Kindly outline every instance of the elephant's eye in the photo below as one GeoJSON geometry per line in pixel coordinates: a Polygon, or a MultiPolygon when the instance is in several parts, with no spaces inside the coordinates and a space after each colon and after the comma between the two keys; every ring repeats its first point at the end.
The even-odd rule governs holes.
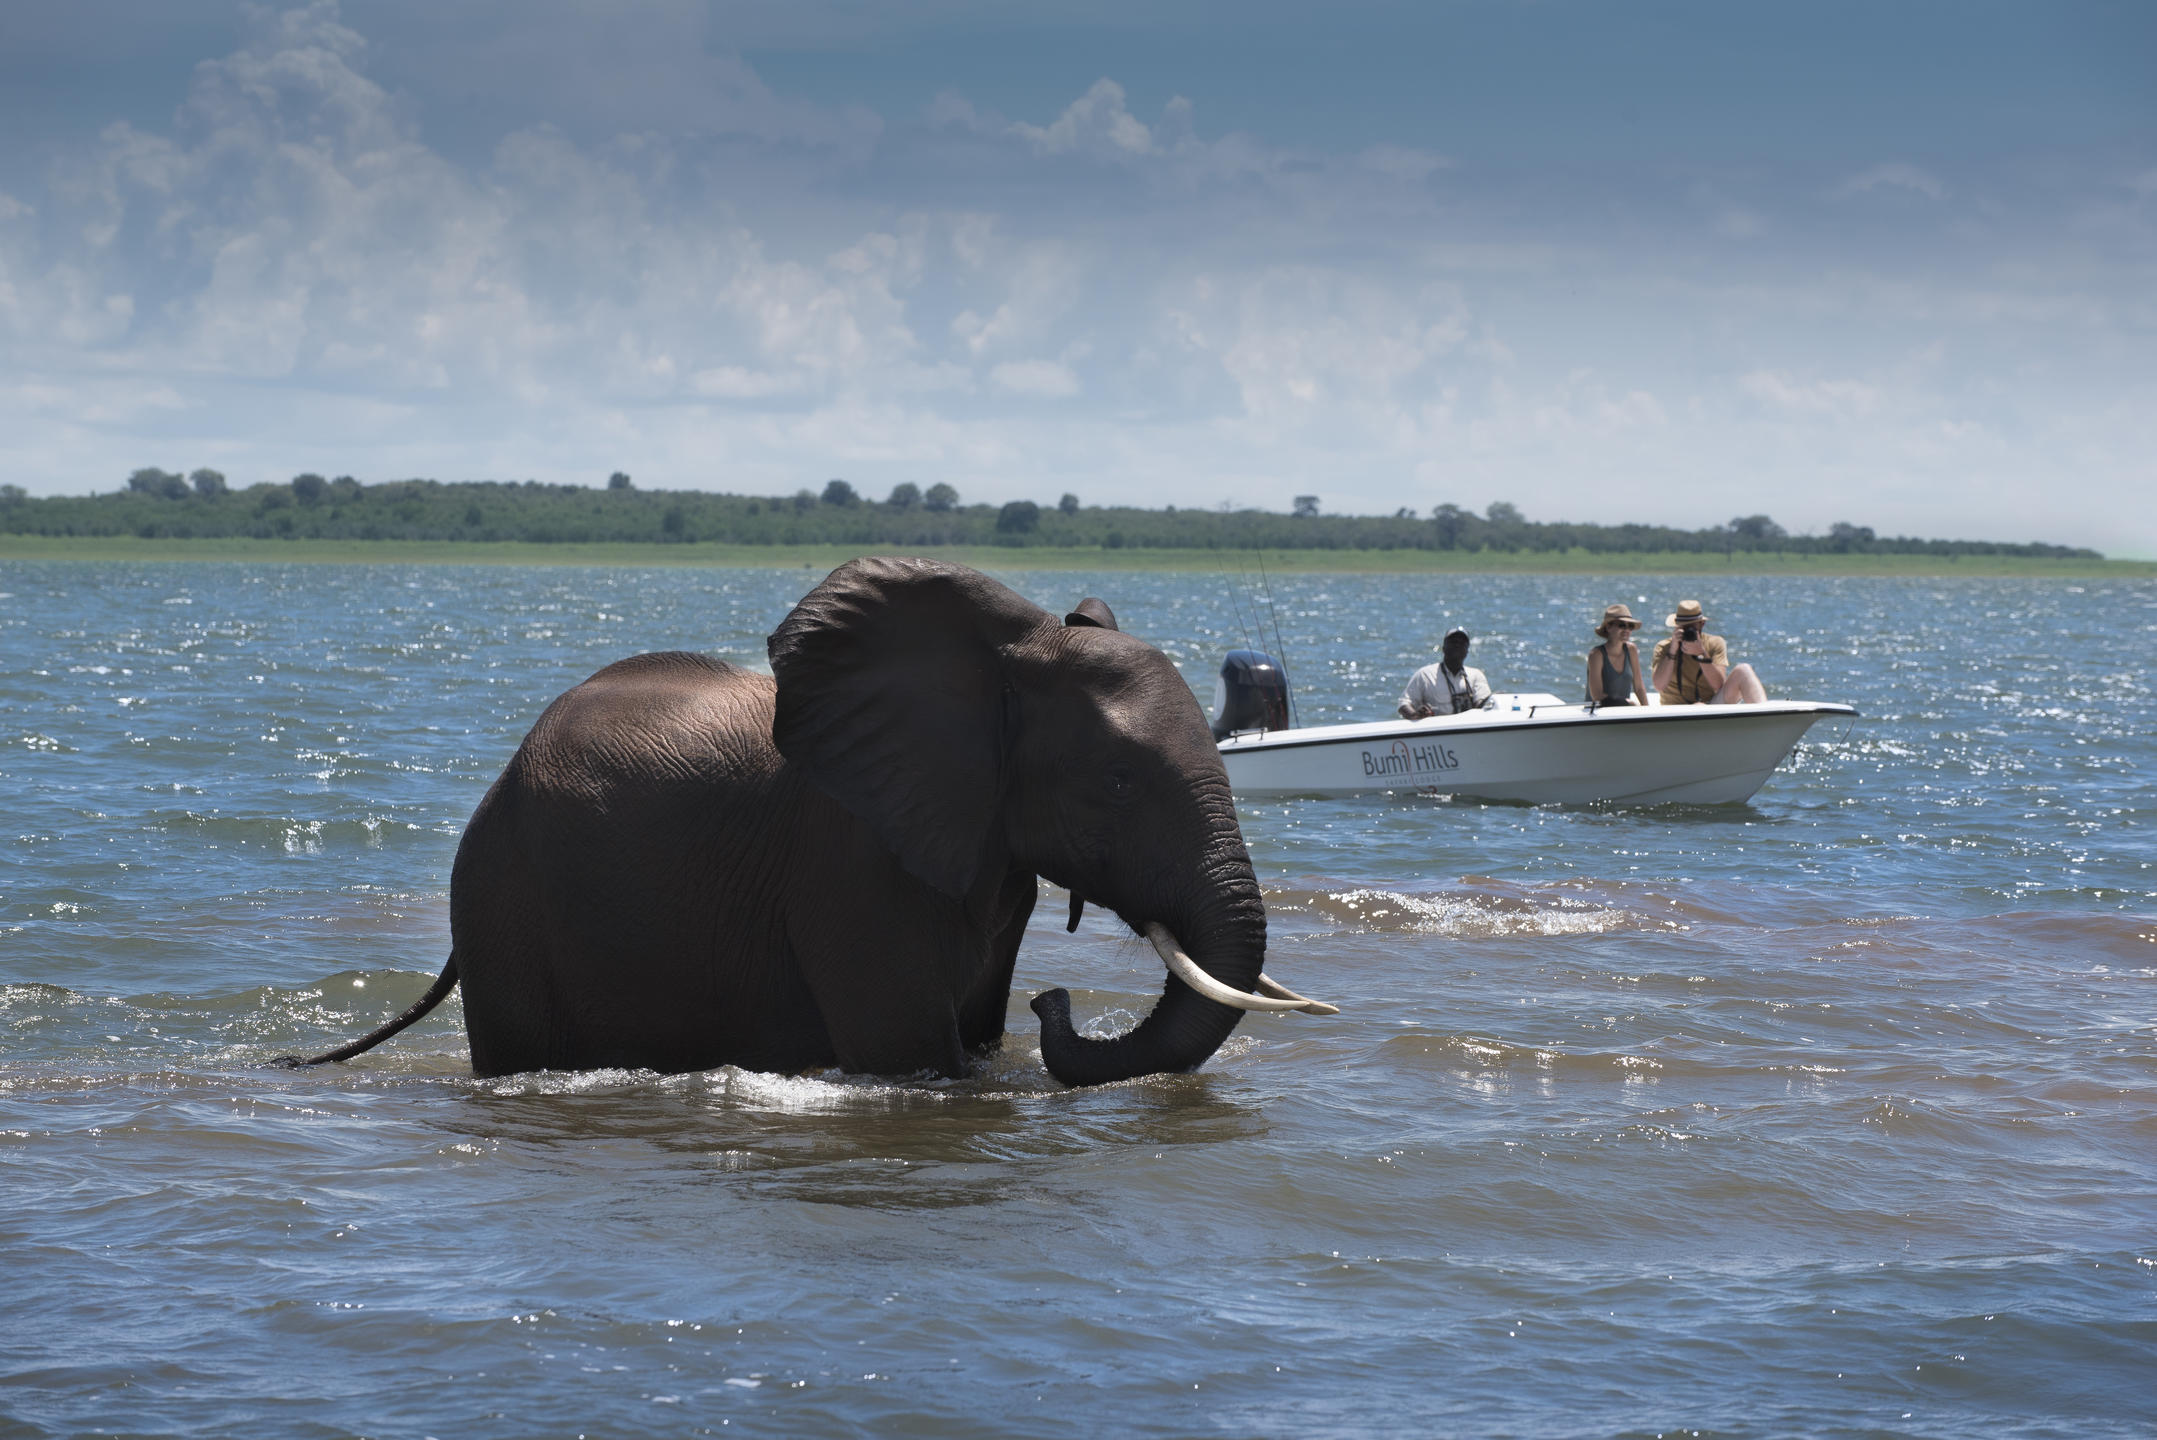
{"type": "Polygon", "coordinates": [[[1104,773],[1104,787],[1111,799],[1118,801],[1128,800],[1135,795],[1137,788],[1136,780],[1130,768],[1122,765],[1111,765],[1104,773]]]}

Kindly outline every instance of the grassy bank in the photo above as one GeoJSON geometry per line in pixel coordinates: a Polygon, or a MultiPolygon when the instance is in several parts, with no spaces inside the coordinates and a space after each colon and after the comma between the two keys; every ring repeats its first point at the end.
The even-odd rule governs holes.
{"type": "MultiPolygon", "coordinates": [[[[740,567],[827,570],[863,551],[839,546],[758,546],[695,544],[206,539],[145,539],[134,537],[54,537],[0,534],[0,558],[111,561],[222,561],[740,567]]],[[[1739,552],[1729,556],[1682,552],[1473,552],[1422,550],[1267,550],[1262,555],[1268,571],[1283,573],[1478,573],[2042,577],[2138,579],[2157,577],[2157,562],[1968,556],[1957,558],[1909,555],[1783,555],[1772,552],[1739,552]]],[[[915,552],[993,570],[1212,571],[1253,567],[1253,551],[1119,548],[937,547],[915,552]]]]}

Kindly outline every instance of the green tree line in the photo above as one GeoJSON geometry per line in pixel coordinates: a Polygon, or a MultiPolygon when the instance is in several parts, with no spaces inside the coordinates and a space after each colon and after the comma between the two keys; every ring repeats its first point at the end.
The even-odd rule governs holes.
{"type": "Polygon", "coordinates": [[[1823,534],[1792,535],[1764,514],[1698,529],[1527,520],[1511,503],[1495,503],[1480,515],[1453,504],[1384,516],[1326,515],[1317,496],[1297,496],[1292,511],[1087,506],[1070,493],[1051,506],[1029,500],[967,504],[951,485],[898,484],[882,501],[864,496],[842,478],[783,497],[637,489],[628,474],[616,471],[603,487],[527,482],[441,482],[419,479],[364,484],[350,476],[296,475],[290,482],[234,488],[213,468],[183,474],[151,467],[135,471],[117,493],[33,498],[17,485],[0,486],[0,533],[70,536],[321,538],[373,540],[810,544],[888,547],[971,545],[1225,549],[1410,549],[1517,552],[1895,554],[2102,558],[2098,551],[2053,545],[1876,535],[1872,528],[1840,522],[1823,534]]]}

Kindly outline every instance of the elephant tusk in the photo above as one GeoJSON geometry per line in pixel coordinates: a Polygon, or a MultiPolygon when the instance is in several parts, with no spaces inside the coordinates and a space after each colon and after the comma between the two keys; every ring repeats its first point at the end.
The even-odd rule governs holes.
{"type": "Polygon", "coordinates": [[[1198,966],[1182,949],[1175,937],[1160,922],[1150,922],[1145,928],[1145,935],[1170,972],[1203,997],[1221,1004],[1249,1011],[1280,1012],[1306,1010],[1319,1003],[1301,998],[1269,998],[1232,989],[1198,966]]]}
{"type": "Polygon", "coordinates": [[[1301,1002],[1304,1013],[1316,1015],[1331,1015],[1340,1013],[1340,1007],[1329,1003],[1312,1000],[1302,996],[1263,973],[1260,974],[1257,987],[1258,993],[1269,996],[1301,1002]]]}

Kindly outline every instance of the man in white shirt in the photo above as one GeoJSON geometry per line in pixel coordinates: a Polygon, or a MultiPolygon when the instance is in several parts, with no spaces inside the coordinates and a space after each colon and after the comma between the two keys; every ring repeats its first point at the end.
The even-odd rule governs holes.
{"type": "Polygon", "coordinates": [[[1490,700],[1492,692],[1482,670],[1464,665],[1471,641],[1466,631],[1457,627],[1446,634],[1442,643],[1441,660],[1416,671],[1409,681],[1396,709],[1404,719],[1419,719],[1434,715],[1447,715],[1480,708],[1490,700]]]}

